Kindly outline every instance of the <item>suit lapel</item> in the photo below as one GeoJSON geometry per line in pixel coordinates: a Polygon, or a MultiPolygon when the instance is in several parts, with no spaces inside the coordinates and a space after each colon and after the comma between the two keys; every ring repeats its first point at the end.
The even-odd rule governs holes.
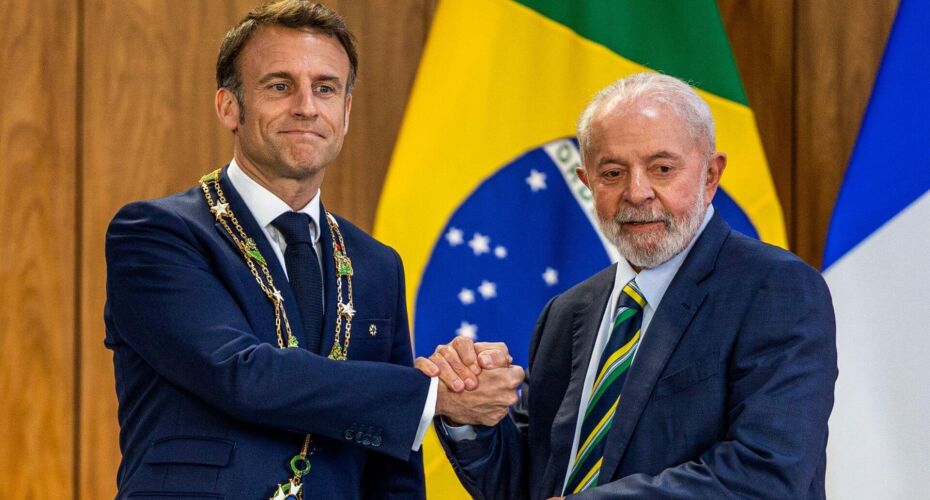
{"type": "MultiPolygon", "coordinates": [[[[324,286],[324,324],[321,342],[321,355],[328,355],[334,343],[335,323],[337,312],[337,287],[333,251],[333,239],[329,228],[326,209],[321,203],[320,210],[320,223],[321,261],[322,275],[324,286]]],[[[347,295],[343,300],[348,301],[347,295]]]]}
{"type": "Polygon", "coordinates": [[[580,400],[591,355],[606,305],[609,299],[616,270],[615,265],[597,275],[591,285],[591,290],[584,305],[575,308],[571,325],[572,340],[571,349],[572,364],[569,383],[563,400],[554,418],[550,436],[550,456],[544,477],[550,478],[550,483],[544,491],[561,493],[573,443],[579,410],[580,400]]]}
{"type": "Polygon", "coordinates": [[[604,453],[604,461],[600,472],[601,476],[613,478],[634,431],[657,382],[674,350],[706,297],[706,291],[698,285],[713,270],[719,250],[730,231],[729,227],[716,213],[693,247],[670,285],[649,325],[622,390],[621,400],[608,435],[604,453]]]}
{"type": "MultiPolygon", "coordinates": [[[[284,307],[293,335],[297,338],[301,345],[306,345],[306,336],[302,330],[300,315],[295,297],[282,267],[264,232],[252,215],[244,201],[228,179],[227,172],[227,166],[221,172],[219,180],[228,203],[246,234],[254,240],[258,249],[265,260],[275,286],[282,294],[284,301],[284,307]]],[[[222,224],[216,222],[215,227],[228,243],[236,248],[235,243],[222,224]]],[[[282,326],[282,334],[286,334],[283,325],[282,326]]],[[[246,273],[249,269],[243,264],[246,273]]]]}

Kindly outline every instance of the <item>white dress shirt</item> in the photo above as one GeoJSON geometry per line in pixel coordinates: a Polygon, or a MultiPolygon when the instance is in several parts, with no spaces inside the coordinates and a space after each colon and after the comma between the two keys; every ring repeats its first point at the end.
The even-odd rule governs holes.
{"type": "MultiPolygon", "coordinates": [[[[271,223],[283,213],[292,211],[291,207],[273,193],[247,175],[233,158],[227,170],[227,175],[234,189],[239,193],[247,207],[261,228],[269,242],[282,268],[287,273],[284,255],[287,246],[283,235],[271,223]]],[[[322,274],[322,249],[320,236],[321,218],[320,191],[302,208],[298,212],[307,214],[310,218],[310,232],[322,274]]],[[[426,402],[412,447],[412,451],[417,451],[421,446],[423,439],[435,412],[438,387],[438,377],[432,377],[426,402]]]]}

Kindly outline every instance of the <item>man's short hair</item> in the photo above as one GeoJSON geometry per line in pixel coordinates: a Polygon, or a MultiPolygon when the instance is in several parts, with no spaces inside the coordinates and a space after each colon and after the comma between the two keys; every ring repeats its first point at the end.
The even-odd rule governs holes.
{"type": "Polygon", "coordinates": [[[642,72],[617,80],[600,91],[590,102],[580,116],[577,129],[577,135],[583,158],[590,146],[591,122],[605,103],[609,102],[616,107],[623,107],[642,102],[652,102],[665,104],[679,115],[684,122],[692,139],[702,147],[706,148],[708,154],[715,152],[715,135],[713,118],[708,105],[686,82],[670,76],[652,72],[642,72]]]}
{"type": "Polygon", "coordinates": [[[358,56],[354,38],[342,18],[335,12],[324,5],[306,0],[278,0],[263,5],[252,10],[234,27],[227,32],[219,50],[216,67],[216,79],[218,88],[227,88],[236,96],[238,103],[242,106],[242,80],[237,61],[242,49],[255,32],[262,26],[271,25],[308,30],[337,38],[347,54],[350,65],[348,80],[346,84],[347,94],[352,92],[357,72],[358,56]]]}

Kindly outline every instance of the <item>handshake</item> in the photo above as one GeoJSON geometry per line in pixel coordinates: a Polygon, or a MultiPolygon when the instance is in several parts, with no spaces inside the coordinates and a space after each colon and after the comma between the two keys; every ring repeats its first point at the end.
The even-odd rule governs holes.
{"type": "Polygon", "coordinates": [[[414,366],[429,377],[438,376],[440,380],[437,396],[435,415],[441,416],[451,425],[475,425],[494,426],[507,415],[509,407],[517,402],[517,389],[524,380],[524,371],[521,367],[512,365],[512,358],[505,343],[474,342],[468,338],[459,336],[448,344],[439,346],[429,358],[420,357],[415,360],[414,366]]]}

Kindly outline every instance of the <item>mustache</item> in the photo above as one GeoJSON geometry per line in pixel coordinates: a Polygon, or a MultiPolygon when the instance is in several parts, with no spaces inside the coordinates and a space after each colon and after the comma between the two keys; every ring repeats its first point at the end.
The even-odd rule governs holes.
{"type": "Polygon", "coordinates": [[[673,217],[668,212],[658,207],[651,208],[641,207],[624,207],[611,220],[616,224],[641,223],[662,222],[668,227],[673,223],[673,217]]]}

